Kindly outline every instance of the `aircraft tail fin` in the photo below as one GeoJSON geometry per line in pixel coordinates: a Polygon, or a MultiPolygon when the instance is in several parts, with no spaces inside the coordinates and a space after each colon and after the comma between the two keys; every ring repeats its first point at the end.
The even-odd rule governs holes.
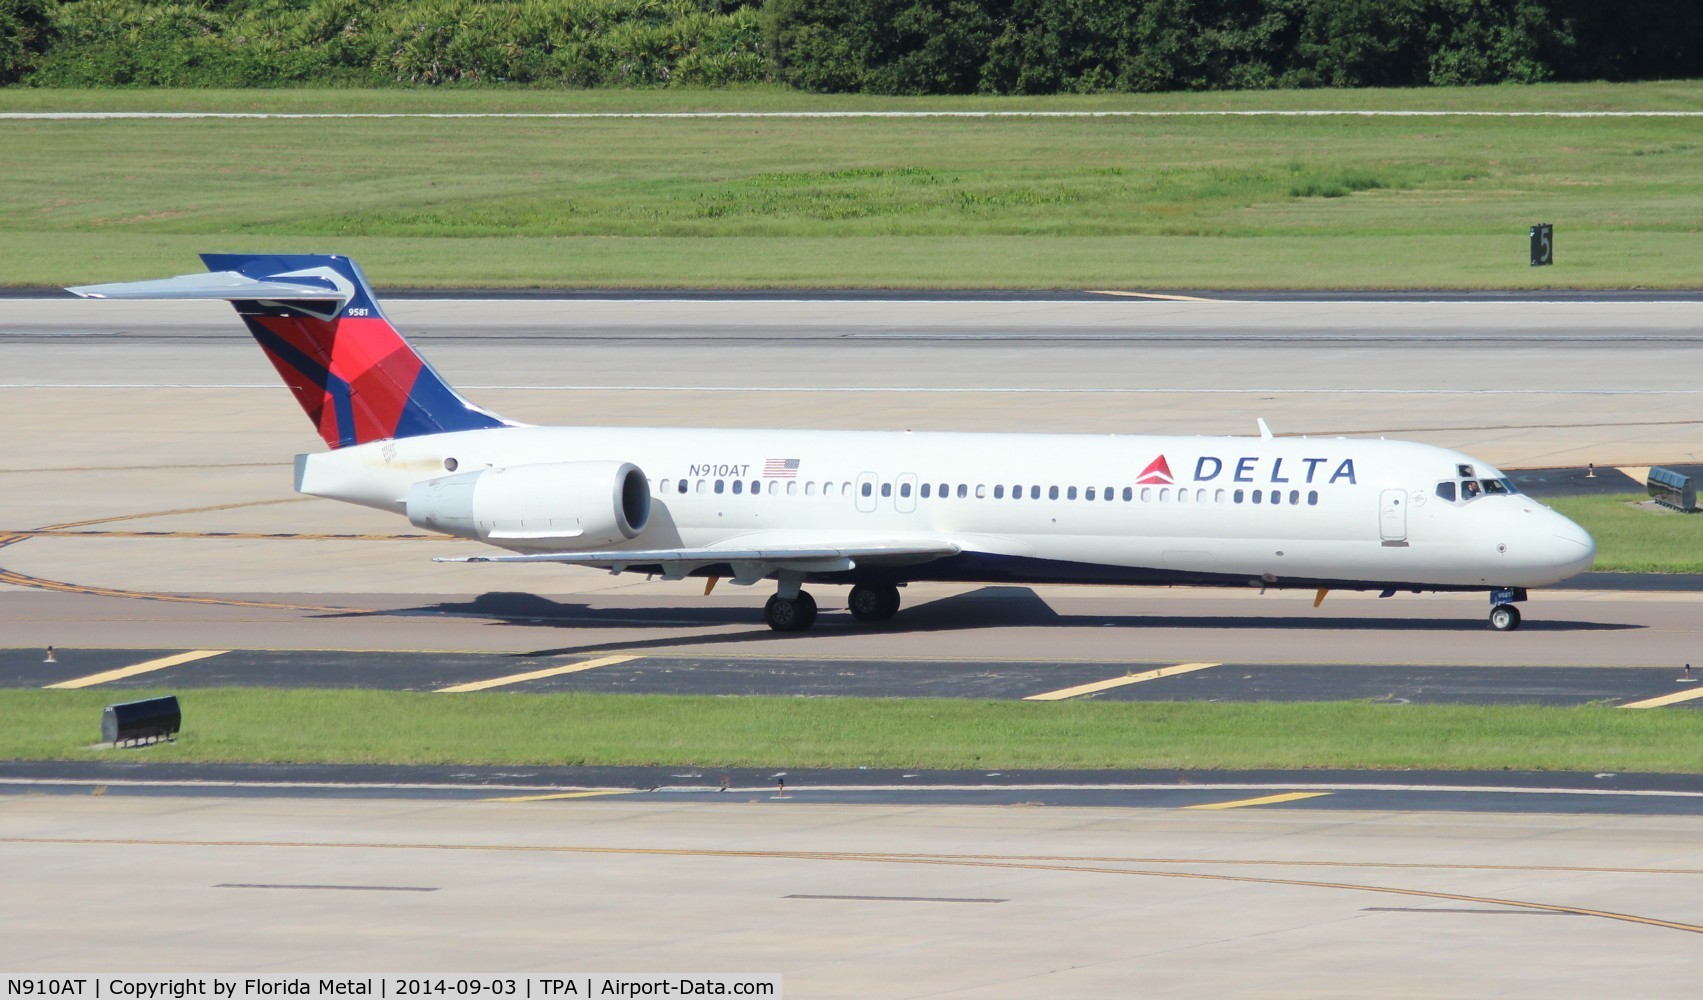
{"type": "Polygon", "coordinates": [[[73,287],[68,290],[83,297],[123,299],[224,299],[232,304],[328,445],[337,448],[400,437],[507,426],[509,422],[461,397],[400,335],[380,310],[362,271],[354,261],[344,256],[300,254],[201,254],[209,272],[151,281],[73,287]]]}

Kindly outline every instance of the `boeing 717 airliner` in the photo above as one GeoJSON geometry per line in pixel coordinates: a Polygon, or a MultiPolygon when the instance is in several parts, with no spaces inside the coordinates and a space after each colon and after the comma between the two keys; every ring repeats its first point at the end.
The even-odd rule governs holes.
{"type": "Polygon", "coordinates": [[[899,587],[912,581],[1220,586],[1328,590],[1488,591],[1494,629],[1517,629],[1527,588],[1563,581],[1593,564],[1595,543],[1577,524],[1527,497],[1503,473],[1468,455],[1422,444],[1381,440],[1274,437],[1224,437],[553,427],[518,425],[464,399],[406,343],[382,313],[358,265],[342,256],[203,254],[209,273],[69,289],[82,297],[230,300],[331,450],[296,458],[296,490],[406,515],[415,526],[495,545],[508,553],[441,561],[557,563],[681,578],[777,583],[763,618],[777,632],[808,630],[818,611],[804,584],[849,585],[848,610],[862,622],[889,619],[899,610],[899,587]]]}

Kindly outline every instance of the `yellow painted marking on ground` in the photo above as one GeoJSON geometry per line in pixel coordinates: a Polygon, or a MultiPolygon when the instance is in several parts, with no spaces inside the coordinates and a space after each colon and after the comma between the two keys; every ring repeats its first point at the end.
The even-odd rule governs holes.
{"type": "Polygon", "coordinates": [[[558,676],[639,659],[637,655],[614,655],[567,665],[462,684],[438,689],[437,693],[462,693],[478,691],[534,680],[558,676]]]}
{"type": "Polygon", "coordinates": [[[1194,302],[1208,302],[1217,300],[1199,297],[1171,294],[1148,293],[1114,290],[1089,290],[1090,294],[1144,299],[1148,300],[1194,302]]]}
{"type": "Polygon", "coordinates": [[[1661,707],[1693,700],[1703,697],[1703,684],[1691,688],[1666,695],[1624,704],[1618,707],[1630,709],[1644,709],[1661,707]]]}
{"type": "Polygon", "coordinates": [[[1218,666],[1220,663],[1186,663],[1067,688],[1028,696],[1023,700],[1038,701],[1057,701],[1094,693],[1127,685],[1186,673],[1218,666]]]}
{"type": "Polygon", "coordinates": [[[1204,810],[1212,810],[1236,808],[1302,800],[1332,794],[1328,792],[1293,792],[1219,803],[1210,803],[1184,807],[1189,809],[1204,810]]]}
{"type": "Polygon", "coordinates": [[[224,654],[228,650],[197,650],[156,659],[125,667],[49,685],[47,689],[79,689],[155,671],[190,662],[224,654]]]}
{"type": "Polygon", "coordinates": [[[634,794],[637,790],[629,789],[608,789],[524,796],[500,797],[481,800],[488,802],[515,803],[522,803],[630,794],[634,794]]]}

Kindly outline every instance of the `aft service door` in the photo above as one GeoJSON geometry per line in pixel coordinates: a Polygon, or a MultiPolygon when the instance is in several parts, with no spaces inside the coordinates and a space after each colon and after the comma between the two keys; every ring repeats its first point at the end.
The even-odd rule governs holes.
{"type": "Polygon", "coordinates": [[[859,475],[855,488],[855,498],[856,508],[859,512],[870,513],[875,511],[877,502],[878,474],[871,472],[866,472],[859,475]]]}
{"type": "Polygon", "coordinates": [[[1406,491],[1398,489],[1383,490],[1380,499],[1380,529],[1381,539],[1385,542],[1404,542],[1407,536],[1406,491]]]}

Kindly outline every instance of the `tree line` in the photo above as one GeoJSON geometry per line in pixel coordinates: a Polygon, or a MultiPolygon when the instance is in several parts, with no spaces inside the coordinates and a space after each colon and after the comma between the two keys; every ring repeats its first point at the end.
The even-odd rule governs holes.
{"type": "Polygon", "coordinates": [[[985,94],[1488,84],[1510,82],[1679,78],[1703,75],[1703,5],[1687,0],[1054,0],[287,0],[0,0],[0,82],[42,86],[366,86],[486,84],[581,87],[719,86],[776,81],[808,91],[889,94],[985,94]]]}

